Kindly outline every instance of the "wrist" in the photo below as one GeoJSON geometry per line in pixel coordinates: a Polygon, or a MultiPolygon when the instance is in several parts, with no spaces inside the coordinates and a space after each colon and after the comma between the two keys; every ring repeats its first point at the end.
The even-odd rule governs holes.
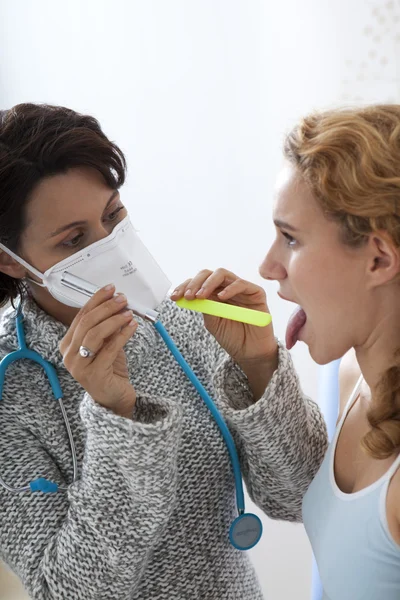
{"type": "Polygon", "coordinates": [[[133,413],[135,405],[135,404],[130,405],[132,406],[119,406],[112,409],[112,412],[118,416],[129,419],[133,419],[133,413]]]}
{"type": "Polygon", "coordinates": [[[275,347],[272,351],[262,355],[255,357],[247,358],[249,357],[237,357],[234,359],[240,367],[245,373],[249,370],[253,371],[257,370],[266,371],[275,371],[278,365],[279,348],[277,342],[275,347]]]}
{"type": "Polygon", "coordinates": [[[237,363],[247,378],[254,397],[255,401],[259,400],[263,395],[276,370],[277,370],[279,361],[279,350],[277,345],[275,353],[264,356],[250,359],[236,360],[237,363]]]}
{"type": "Polygon", "coordinates": [[[111,402],[109,401],[103,404],[103,405],[115,414],[125,418],[132,419],[134,410],[136,403],[136,394],[125,397],[119,398],[111,402]]]}

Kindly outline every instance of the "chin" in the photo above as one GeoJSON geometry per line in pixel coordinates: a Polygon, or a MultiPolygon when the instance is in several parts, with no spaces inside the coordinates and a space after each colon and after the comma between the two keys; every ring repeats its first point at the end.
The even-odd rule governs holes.
{"type": "Polygon", "coordinates": [[[312,344],[307,344],[310,356],[316,364],[321,365],[325,365],[330,363],[342,357],[343,353],[333,348],[322,348],[312,344]]]}

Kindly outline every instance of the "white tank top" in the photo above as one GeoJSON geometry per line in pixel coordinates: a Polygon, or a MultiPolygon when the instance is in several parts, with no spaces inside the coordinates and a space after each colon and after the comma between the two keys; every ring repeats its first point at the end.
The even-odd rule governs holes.
{"type": "Polygon", "coordinates": [[[336,484],[334,473],[334,458],[338,437],[348,413],[358,397],[362,380],[361,376],[346,406],[322,465],[310,486],[303,500],[303,521],[315,555],[324,591],[323,600],[400,600],[400,546],[394,540],[389,530],[386,514],[386,500],[388,487],[392,477],[400,465],[400,454],[384,475],[376,482],[357,492],[348,494],[341,491],[336,484]]]}

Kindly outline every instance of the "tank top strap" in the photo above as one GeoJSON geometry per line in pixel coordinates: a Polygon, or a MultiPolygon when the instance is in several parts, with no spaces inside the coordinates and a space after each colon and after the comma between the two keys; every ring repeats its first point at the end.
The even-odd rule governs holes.
{"type": "Polygon", "coordinates": [[[346,404],[344,409],[339,423],[337,427],[338,430],[340,430],[347,415],[354,403],[358,397],[360,389],[363,379],[363,375],[360,375],[360,376],[346,404]]]}
{"type": "Polygon", "coordinates": [[[391,466],[388,470],[385,478],[390,480],[394,475],[400,466],[400,452],[391,466]]]}

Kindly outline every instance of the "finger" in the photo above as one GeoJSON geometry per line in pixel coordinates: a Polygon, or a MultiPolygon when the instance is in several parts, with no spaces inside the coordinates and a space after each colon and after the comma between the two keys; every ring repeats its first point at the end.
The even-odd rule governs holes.
{"type": "Polygon", "coordinates": [[[238,277],[233,273],[225,269],[220,268],[222,269],[218,269],[209,275],[209,277],[204,280],[201,285],[195,292],[196,297],[201,298],[209,298],[213,294],[215,294],[217,290],[221,290],[234,282],[238,277]]]}
{"type": "Polygon", "coordinates": [[[186,281],[176,287],[174,291],[173,291],[171,295],[171,299],[176,300],[180,299],[184,294],[186,291],[188,287],[188,285],[191,281],[191,279],[187,279],[186,281]]]}
{"type": "Polygon", "coordinates": [[[81,345],[89,349],[93,352],[97,354],[101,349],[116,332],[118,332],[128,323],[134,318],[132,311],[128,310],[111,317],[88,330],[82,341],[81,345]]]}
{"type": "MultiPolygon", "coordinates": [[[[82,382],[83,378],[87,378],[89,375],[88,367],[91,367],[105,349],[108,356],[110,351],[113,349],[115,342],[121,339],[122,332],[125,331],[125,335],[122,336],[123,342],[122,346],[117,346],[116,354],[133,334],[135,332],[138,325],[134,318],[133,319],[131,314],[128,324],[125,322],[110,336],[105,339],[98,352],[87,346],[94,354],[93,356],[83,357],[80,355],[79,351],[72,351],[70,346],[65,355],[63,361],[68,370],[76,380],[82,382]]],[[[116,355],[111,354],[115,358],[107,365],[110,366],[115,359],[116,355]]],[[[95,365],[97,370],[98,361],[95,365]]]]}
{"type": "Polygon", "coordinates": [[[198,273],[195,277],[188,282],[185,289],[183,294],[186,298],[191,299],[195,298],[196,294],[203,284],[208,278],[212,274],[211,270],[204,269],[198,273]]]}
{"type": "Polygon", "coordinates": [[[115,361],[119,352],[126,344],[136,331],[138,327],[138,323],[134,318],[129,323],[124,326],[121,330],[116,333],[105,343],[93,362],[93,368],[99,369],[99,373],[110,367],[115,361]]]}
{"type": "Polygon", "coordinates": [[[75,331],[82,317],[96,307],[100,305],[109,299],[112,298],[115,292],[115,287],[112,283],[103,287],[95,293],[78,313],[71,324],[66,334],[60,344],[60,352],[63,354],[70,344],[75,331]]]}
{"type": "Polygon", "coordinates": [[[114,296],[110,299],[105,301],[89,312],[85,311],[75,323],[74,331],[65,336],[60,345],[60,350],[64,357],[67,351],[78,352],[80,346],[83,345],[82,341],[90,330],[102,322],[114,315],[121,312],[126,306],[127,300],[124,295],[119,294],[114,296]]]}
{"type": "Polygon", "coordinates": [[[263,294],[265,296],[264,290],[255,284],[242,279],[238,278],[218,293],[218,297],[227,300],[239,295],[243,294],[247,296],[263,294]]]}
{"type": "Polygon", "coordinates": [[[212,274],[211,270],[204,269],[198,273],[195,277],[187,281],[185,287],[182,291],[182,296],[185,296],[185,298],[192,299],[195,297],[196,293],[201,287],[204,281],[212,274]]]}
{"type": "Polygon", "coordinates": [[[77,352],[80,346],[83,345],[83,339],[87,336],[90,331],[101,323],[106,321],[113,316],[121,312],[126,307],[127,301],[126,297],[120,293],[82,316],[76,328],[71,340],[70,347],[73,351],[77,352]]]}

